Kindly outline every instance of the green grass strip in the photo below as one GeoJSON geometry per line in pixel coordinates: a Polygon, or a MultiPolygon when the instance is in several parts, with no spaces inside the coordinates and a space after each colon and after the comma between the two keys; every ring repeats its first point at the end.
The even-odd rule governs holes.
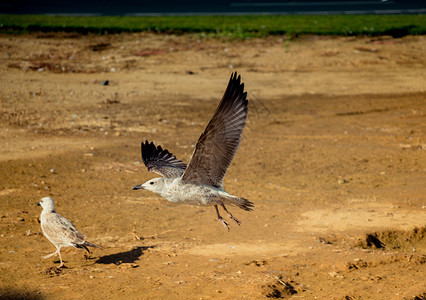
{"type": "Polygon", "coordinates": [[[178,16],[156,17],[105,16],[93,17],[50,16],[46,15],[0,15],[0,32],[19,33],[25,33],[38,31],[49,32],[69,32],[105,34],[114,33],[151,31],[161,33],[200,33],[212,36],[237,38],[260,37],[272,35],[289,34],[293,35],[306,34],[333,35],[391,35],[397,37],[408,35],[421,35],[426,33],[426,15],[350,15],[306,16],[297,15],[281,16],[250,15],[246,16],[178,16]]]}

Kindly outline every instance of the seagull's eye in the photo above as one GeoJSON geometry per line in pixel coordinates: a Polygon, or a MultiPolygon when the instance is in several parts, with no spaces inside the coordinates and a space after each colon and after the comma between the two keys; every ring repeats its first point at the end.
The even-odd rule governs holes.
{"type": "Polygon", "coordinates": [[[155,184],[153,183],[155,182],[150,182],[151,185],[155,184]]]}

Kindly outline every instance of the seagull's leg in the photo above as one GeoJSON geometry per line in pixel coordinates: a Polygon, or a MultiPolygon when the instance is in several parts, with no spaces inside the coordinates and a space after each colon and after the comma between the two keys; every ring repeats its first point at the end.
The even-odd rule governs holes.
{"type": "Polygon", "coordinates": [[[60,260],[60,264],[58,268],[61,268],[65,266],[62,260],[60,250],[61,250],[61,246],[59,246],[58,249],[58,253],[60,260]]]}
{"type": "Polygon", "coordinates": [[[227,209],[223,203],[220,203],[223,208],[228,215],[229,218],[233,220],[239,225],[242,223],[232,215],[227,209]]]}
{"type": "Polygon", "coordinates": [[[229,231],[229,224],[221,217],[219,213],[218,206],[216,205],[214,205],[215,208],[217,213],[218,219],[224,227],[228,229],[229,231]]]}
{"type": "Polygon", "coordinates": [[[46,259],[58,254],[58,250],[52,253],[42,257],[42,259],[46,259]]]}

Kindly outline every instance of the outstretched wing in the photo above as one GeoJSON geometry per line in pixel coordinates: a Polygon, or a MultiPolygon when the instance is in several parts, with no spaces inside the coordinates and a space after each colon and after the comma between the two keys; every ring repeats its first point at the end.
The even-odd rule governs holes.
{"type": "Polygon", "coordinates": [[[165,149],[163,150],[161,146],[156,147],[153,142],[150,143],[147,141],[141,143],[142,159],[149,172],[151,171],[161,175],[165,177],[173,178],[181,176],[184,172],[186,168],[186,164],[179,160],[171,153],[165,149]]]}
{"type": "Polygon", "coordinates": [[[185,182],[197,184],[209,185],[217,187],[221,187],[226,171],[235,155],[241,140],[242,132],[246,123],[248,108],[247,94],[244,90],[244,84],[240,83],[241,78],[236,72],[232,74],[226,90],[220,103],[204,132],[200,137],[188,166],[182,178],[185,182]]]}

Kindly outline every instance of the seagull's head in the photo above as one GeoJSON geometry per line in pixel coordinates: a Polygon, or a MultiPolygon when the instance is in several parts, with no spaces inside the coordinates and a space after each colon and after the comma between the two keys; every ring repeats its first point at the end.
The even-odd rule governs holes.
{"type": "Polygon", "coordinates": [[[163,177],[157,177],[159,178],[155,178],[151,179],[143,184],[134,186],[132,189],[133,190],[143,189],[151,191],[155,193],[161,193],[164,187],[165,183],[165,181],[163,177]]]}
{"type": "Polygon", "coordinates": [[[41,199],[40,202],[37,203],[37,206],[43,206],[41,207],[45,210],[54,211],[54,202],[52,198],[50,197],[45,197],[41,199]]]}

